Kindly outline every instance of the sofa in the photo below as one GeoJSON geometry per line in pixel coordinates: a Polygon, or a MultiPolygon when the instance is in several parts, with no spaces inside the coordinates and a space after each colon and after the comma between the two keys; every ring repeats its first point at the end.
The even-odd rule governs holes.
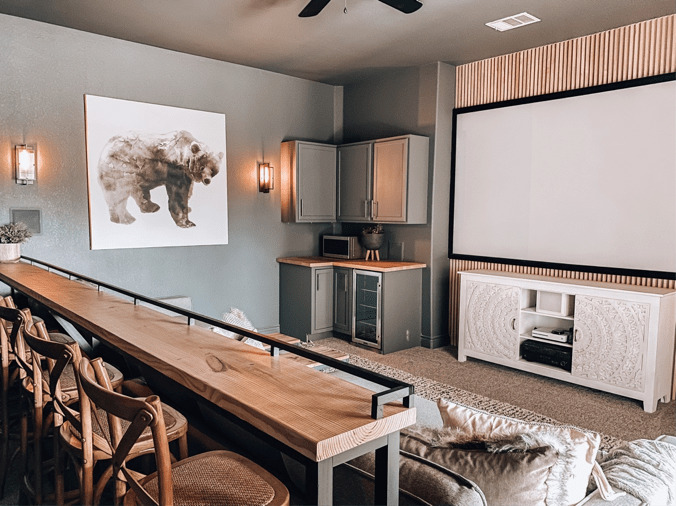
{"type": "MultiPolygon", "coordinates": [[[[435,402],[417,396],[415,403],[417,410],[417,425],[402,431],[400,445],[400,504],[525,505],[533,504],[560,505],[573,504],[627,506],[643,504],[676,505],[676,436],[663,436],[655,440],[640,440],[627,443],[607,452],[599,450],[600,435],[574,427],[527,422],[490,413],[442,399],[435,402]]],[[[336,504],[372,504],[374,457],[370,454],[354,459],[336,470],[336,504]]],[[[291,477],[299,475],[286,460],[291,477]]]]}

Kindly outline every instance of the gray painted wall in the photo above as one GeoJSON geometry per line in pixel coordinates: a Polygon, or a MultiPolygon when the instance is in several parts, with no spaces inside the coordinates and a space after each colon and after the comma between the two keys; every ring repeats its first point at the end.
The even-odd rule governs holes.
{"type": "Polygon", "coordinates": [[[22,253],[154,297],[190,295],[196,311],[217,317],[231,306],[242,308],[259,330],[278,327],[278,268],[275,257],[319,253],[319,234],[333,230],[330,225],[282,224],[280,218],[280,195],[278,187],[269,194],[258,194],[255,177],[255,162],[264,159],[279,169],[280,141],[297,138],[331,142],[338,122],[334,122],[335,87],[242,66],[178,53],[0,14],[0,223],[8,223],[10,207],[41,208],[44,232],[23,245],[22,253]],[[224,113],[226,121],[229,228],[229,245],[209,246],[90,251],[85,153],[84,93],[96,95],[224,113]],[[12,150],[17,143],[37,144],[39,159],[38,184],[22,187],[13,183],[12,150]]]}
{"type": "MultiPolygon", "coordinates": [[[[428,221],[426,225],[384,225],[388,241],[404,243],[404,260],[424,262],[428,267],[423,271],[422,330],[423,344],[437,346],[448,342],[448,278],[449,264],[447,256],[450,186],[451,132],[455,84],[455,67],[440,62],[421,67],[395,70],[384,73],[376,78],[345,86],[344,93],[343,125],[345,142],[374,139],[409,133],[428,136],[430,140],[430,161],[428,191],[428,221]]],[[[362,226],[342,225],[346,233],[358,233],[362,226]]]]}

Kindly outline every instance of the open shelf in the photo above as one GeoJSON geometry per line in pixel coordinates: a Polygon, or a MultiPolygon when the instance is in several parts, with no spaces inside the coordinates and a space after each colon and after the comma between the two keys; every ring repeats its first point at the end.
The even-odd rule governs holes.
{"type": "Polygon", "coordinates": [[[538,312],[535,307],[530,307],[521,309],[522,314],[523,313],[535,315],[539,317],[542,317],[558,319],[572,321],[574,320],[574,315],[565,316],[549,314],[547,313],[538,312]]]}
{"type": "Polygon", "coordinates": [[[529,335],[520,335],[521,340],[531,340],[546,343],[555,345],[568,348],[572,348],[573,347],[572,343],[563,342],[559,342],[545,339],[536,337],[529,335]]]}

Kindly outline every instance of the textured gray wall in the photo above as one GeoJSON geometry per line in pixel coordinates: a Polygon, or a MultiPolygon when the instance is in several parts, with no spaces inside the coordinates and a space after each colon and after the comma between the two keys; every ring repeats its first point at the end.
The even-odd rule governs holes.
{"type": "MultiPolygon", "coordinates": [[[[404,243],[404,260],[424,262],[428,267],[423,271],[422,334],[424,344],[440,345],[448,340],[448,216],[450,189],[451,123],[455,84],[455,67],[440,62],[420,67],[388,71],[375,78],[344,87],[344,102],[343,117],[346,142],[374,139],[403,134],[417,134],[429,137],[430,145],[428,196],[428,221],[426,225],[384,225],[388,241],[404,243]]],[[[345,232],[358,233],[362,226],[342,225],[345,232]]]]}
{"type": "Polygon", "coordinates": [[[278,270],[275,257],[318,253],[319,233],[332,230],[331,225],[281,224],[279,186],[269,194],[258,193],[255,178],[255,162],[264,158],[279,169],[280,141],[297,138],[332,142],[334,129],[334,87],[309,81],[8,16],[0,14],[0,224],[9,221],[9,209],[17,207],[42,209],[43,233],[23,245],[22,253],[153,297],[191,295],[196,311],[217,317],[231,306],[242,308],[260,330],[278,327],[278,270]],[[89,94],[224,113],[226,117],[229,245],[90,251],[85,153],[84,94],[89,94]],[[12,181],[12,148],[17,143],[38,144],[39,166],[38,184],[20,187],[12,181]]]}

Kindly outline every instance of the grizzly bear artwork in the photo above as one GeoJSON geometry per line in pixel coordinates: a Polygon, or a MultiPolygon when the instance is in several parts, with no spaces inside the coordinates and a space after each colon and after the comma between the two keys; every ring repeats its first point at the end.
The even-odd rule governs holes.
{"type": "Polygon", "coordinates": [[[127,211],[127,202],[130,197],[135,201],[142,213],[153,213],[159,210],[161,206],[151,200],[150,191],[158,186],[165,186],[168,198],[168,210],[177,226],[184,228],[195,227],[188,217],[190,210],[188,203],[191,196],[194,183],[209,185],[213,177],[218,174],[223,156],[222,152],[215,154],[209,151],[208,147],[194,138],[192,134],[186,131],[176,131],[159,135],[131,132],[125,135],[117,135],[110,138],[103,149],[98,165],[98,179],[101,186],[109,209],[110,221],[121,224],[132,224],[136,219],[127,211]]]}

